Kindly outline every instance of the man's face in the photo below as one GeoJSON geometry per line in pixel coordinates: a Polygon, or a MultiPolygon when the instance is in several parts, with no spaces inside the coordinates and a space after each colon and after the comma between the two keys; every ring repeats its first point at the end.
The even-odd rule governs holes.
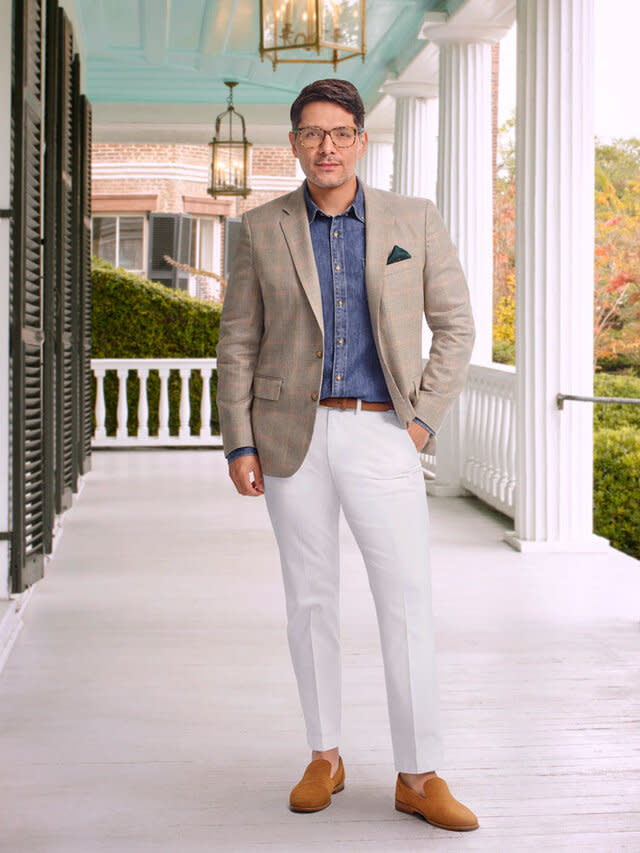
{"type": "MultiPolygon", "coordinates": [[[[290,132],[289,137],[294,155],[299,159],[301,167],[309,182],[323,188],[332,188],[342,186],[355,175],[357,160],[361,158],[365,152],[367,140],[366,132],[358,135],[353,145],[347,148],[337,148],[327,133],[321,145],[314,149],[302,147],[297,135],[290,132]]],[[[327,131],[339,127],[357,127],[353,115],[337,104],[321,101],[308,103],[302,110],[299,127],[317,127],[327,131]]]]}

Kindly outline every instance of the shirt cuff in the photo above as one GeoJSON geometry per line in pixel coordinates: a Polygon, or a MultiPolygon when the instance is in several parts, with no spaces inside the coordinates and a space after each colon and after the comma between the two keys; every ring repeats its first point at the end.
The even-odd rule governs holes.
{"type": "Polygon", "coordinates": [[[435,436],[435,431],[425,423],[421,420],[419,418],[415,417],[413,420],[424,428],[433,436],[435,436]]]}
{"type": "Polygon", "coordinates": [[[258,455],[255,447],[248,446],[244,446],[235,449],[230,452],[226,457],[227,461],[230,462],[234,459],[238,457],[249,455],[258,455]]]}

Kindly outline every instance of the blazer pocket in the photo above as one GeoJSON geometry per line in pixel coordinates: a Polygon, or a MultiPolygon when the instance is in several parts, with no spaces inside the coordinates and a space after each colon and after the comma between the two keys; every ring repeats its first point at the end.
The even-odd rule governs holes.
{"type": "Polygon", "coordinates": [[[283,380],[282,378],[259,376],[254,376],[253,389],[254,397],[275,401],[279,399],[283,380]]]}
{"type": "Polygon", "coordinates": [[[385,265],[385,276],[394,275],[402,272],[406,272],[420,267],[420,260],[414,257],[402,260],[389,264],[385,265]]]}

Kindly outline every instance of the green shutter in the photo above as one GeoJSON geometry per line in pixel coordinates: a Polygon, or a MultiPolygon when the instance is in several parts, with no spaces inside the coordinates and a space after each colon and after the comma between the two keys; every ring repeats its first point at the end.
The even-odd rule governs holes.
{"type": "Polygon", "coordinates": [[[41,276],[42,268],[41,247],[41,80],[42,14],[39,0],[15,0],[12,88],[12,200],[13,218],[11,236],[12,266],[10,304],[11,339],[10,347],[11,395],[10,429],[11,437],[11,475],[12,518],[11,577],[12,591],[19,592],[43,576],[44,557],[43,542],[42,350],[43,342],[41,276]]]}

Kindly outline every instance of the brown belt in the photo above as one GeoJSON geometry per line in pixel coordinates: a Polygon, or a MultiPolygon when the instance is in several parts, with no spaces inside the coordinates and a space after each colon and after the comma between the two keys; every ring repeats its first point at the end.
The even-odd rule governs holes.
{"type": "MultiPolygon", "coordinates": [[[[331,397],[321,399],[319,405],[335,408],[343,410],[357,408],[357,398],[345,397],[331,397]]],[[[384,402],[373,402],[361,401],[361,406],[362,410],[373,411],[387,411],[393,409],[393,404],[384,402]]]]}

